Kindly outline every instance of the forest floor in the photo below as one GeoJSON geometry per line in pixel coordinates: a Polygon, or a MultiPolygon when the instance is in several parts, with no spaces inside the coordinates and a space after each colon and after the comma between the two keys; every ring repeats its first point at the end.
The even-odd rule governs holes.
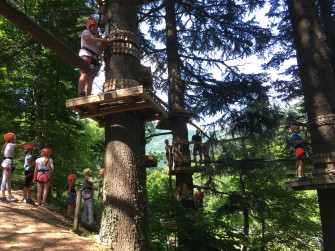
{"type": "Polygon", "coordinates": [[[73,221],[50,209],[23,203],[21,203],[23,194],[22,191],[16,191],[12,190],[14,197],[18,199],[18,202],[4,203],[0,202],[0,250],[82,250],[105,250],[96,243],[94,239],[77,235],[70,231],[73,225],[73,221]]]}

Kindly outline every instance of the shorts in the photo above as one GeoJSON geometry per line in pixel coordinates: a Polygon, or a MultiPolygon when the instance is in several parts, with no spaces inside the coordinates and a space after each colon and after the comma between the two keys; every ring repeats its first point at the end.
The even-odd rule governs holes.
{"type": "Polygon", "coordinates": [[[193,155],[194,155],[198,152],[200,156],[202,154],[201,145],[202,144],[196,144],[195,142],[193,150],[193,155]]]}
{"type": "Polygon", "coordinates": [[[27,187],[30,187],[33,182],[34,174],[33,176],[34,172],[32,171],[26,171],[25,169],[24,173],[26,181],[25,186],[25,187],[29,188],[27,187]]]}
{"type": "Polygon", "coordinates": [[[76,195],[68,195],[68,205],[74,205],[76,200],[76,195]]]}
{"type": "MultiPolygon", "coordinates": [[[[299,148],[301,147],[295,149],[296,155],[296,157],[306,157],[306,153],[304,149],[305,148],[299,148]]],[[[303,160],[301,159],[297,160],[300,162],[303,162],[303,160]]]]}
{"type": "Polygon", "coordinates": [[[51,177],[51,176],[50,172],[46,171],[44,172],[38,172],[37,177],[37,181],[38,183],[42,183],[46,184],[50,181],[51,177]]]}

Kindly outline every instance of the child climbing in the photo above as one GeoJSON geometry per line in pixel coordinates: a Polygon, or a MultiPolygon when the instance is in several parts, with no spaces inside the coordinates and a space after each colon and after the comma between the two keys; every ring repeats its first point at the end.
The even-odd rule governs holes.
{"type": "Polygon", "coordinates": [[[48,148],[45,148],[41,150],[41,157],[36,160],[36,164],[34,174],[34,182],[37,182],[38,186],[37,195],[38,207],[45,207],[46,205],[46,201],[49,187],[52,174],[54,170],[54,166],[53,161],[50,157],[52,150],[48,148]],[[43,197],[42,200],[42,204],[41,201],[41,197],[43,197]]]}
{"type": "Polygon", "coordinates": [[[13,196],[11,192],[11,176],[14,169],[13,163],[14,155],[14,149],[17,147],[23,147],[27,145],[33,145],[36,143],[34,142],[24,143],[20,144],[16,144],[16,135],[13,133],[8,133],[4,135],[4,139],[6,142],[3,146],[1,151],[4,155],[3,161],[2,162],[3,176],[1,184],[1,193],[0,202],[3,202],[8,203],[12,201],[14,202],[18,201],[13,196]],[[6,199],[5,195],[5,192],[6,188],[8,193],[8,197],[6,199]]]}
{"type": "Polygon", "coordinates": [[[201,146],[203,157],[204,155],[204,161],[205,167],[209,167],[210,163],[209,149],[208,149],[206,144],[202,144],[201,146]]]}
{"type": "Polygon", "coordinates": [[[300,127],[296,125],[292,125],[291,128],[291,132],[293,133],[292,138],[295,150],[296,156],[296,157],[301,158],[297,161],[299,161],[298,174],[298,180],[304,180],[308,179],[305,175],[305,166],[304,161],[305,160],[301,159],[306,157],[305,146],[305,144],[303,144],[309,140],[309,137],[307,137],[304,139],[303,139],[298,135],[300,131],[300,127]]]}
{"type": "Polygon", "coordinates": [[[165,144],[166,156],[168,163],[169,168],[171,163],[172,165],[173,157],[172,150],[172,146],[169,145],[169,140],[167,139],[165,139],[165,144]]]}
{"type": "Polygon", "coordinates": [[[194,197],[194,207],[197,212],[198,210],[201,215],[203,211],[203,204],[204,194],[205,193],[201,192],[201,187],[198,187],[194,197]]]}
{"type": "Polygon", "coordinates": [[[75,207],[76,197],[76,193],[75,184],[74,186],[76,179],[76,175],[72,174],[71,173],[68,177],[68,182],[66,188],[67,188],[68,196],[68,207],[67,216],[72,217],[73,213],[74,205],[75,207]]]}
{"type": "Polygon", "coordinates": [[[200,135],[201,130],[199,129],[197,129],[196,132],[196,134],[192,136],[192,141],[194,144],[193,153],[194,161],[196,164],[197,166],[197,160],[196,156],[199,155],[200,157],[200,164],[202,161],[202,154],[201,147],[202,139],[200,135]]]}
{"type": "Polygon", "coordinates": [[[27,145],[25,146],[24,147],[24,169],[25,181],[25,185],[23,191],[23,198],[22,202],[31,204],[35,205],[35,203],[32,199],[31,197],[31,193],[30,189],[32,185],[34,176],[34,168],[36,163],[35,162],[32,155],[34,153],[34,149],[35,149],[34,145],[27,145]]]}
{"type": "Polygon", "coordinates": [[[93,209],[93,184],[95,183],[99,183],[103,181],[102,179],[98,180],[94,180],[90,177],[92,177],[92,171],[90,168],[86,168],[85,170],[84,168],[84,173],[85,177],[83,183],[83,193],[84,205],[84,209],[82,215],[82,222],[87,223],[87,217],[90,225],[94,224],[93,209]]]}
{"type": "MultiPolygon", "coordinates": [[[[98,58],[101,54],[98,47],[101,42],[102,47],[109,41],[104,38],[97,38],[95,37],[98,31],[98,22],[94,20],[89,20],[87,23],[87,29],[81,33],[81,48],[79,52],[79,56],[92,65],[96,68],[99,68],[98,58]]],[[[82,72],[79,80],[78,87],[78,97],[87,96],[91,95],[92,88],[92,84],[95,76],[89,75],[83,72],[82,72]]]]}

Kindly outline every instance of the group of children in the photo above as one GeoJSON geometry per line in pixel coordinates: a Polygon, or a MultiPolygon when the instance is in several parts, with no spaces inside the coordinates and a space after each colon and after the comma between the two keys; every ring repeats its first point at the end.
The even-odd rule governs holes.
{"type": "MultiPolygon", "coordinates": [[[[202,163],[202,159],[204,156],[204,162],[205,166],[209,166],[210,162],[209,150],[206,144],[202,143],[202,139],[200,135],[201,130],[197,128],[196,133],[196,134],[192,136],[192,143],[194,144],[193,151],[193,155],[195,164],[197,165],[197,155],[201,156],[200,157],[200,163],[202,163]]],[[[165,138],[165,143],[166,157],[168,162],[168,166],[172,165],[173,157],[173,152],[172,150],[175,144],[169,145],[169,140],[165,138]]]]}
{"type": "Polygon", "coordinates": [[[41,157],[34,161],[32,155],[34,151],[36,142],[33,141],[20,144],[16,144],[16,135],[13,133],[8,133],[4,135],[5,144],[3,146],[1,151],[4,156],[2,163],[3,172],[1,186],[1,193],[0,202],[8,203],[18,201],[12,194],[11,189],[11,176],[15,169],[13,165],[14,153],[14,149],[18,147],[24,147],[24,171],[25,179],[24,194],[22,202],[25,203],[35,204],[31,197],[30,189],[33,182],[37,182],[38,185],[37,196],[38,207],[45,207],[46,200],[51,177],[54,167],[52,159],[50,157],[52,151],[48,148],[43,148],[41,151],[41,157]],[[8,197],[5,196],[5,192],[7,189],[8,197]]]}
{"type": "MultiPolygon", "coordinates": [[[[11,187],[11,176],[15,169],[13,164],[14,154],[14,149],[18,147],[24,147],[24,157],[23,155],[24,166],[25,184],[23,190],[23,196],[22,203],[27,203],[35,205],[35,203],[32,199],[30,189],[33,183],[37,181],[37,199],[38,207],[45,207],[47,198],[48,191],[52,174],[54,171],[54,166],[53,161],[50,157],[52,151],[48,148],[43,148],[41,151],[41,156],[35,161],[33,157],[36,142],[33,141],[20,144],[16,144],[16,135],[13,133],[8,133],[4,135],[5,143],[2,148],[1,152],[3,153],[2,170],[3,172],[1,184],[1,193],[0,202],[9,203],[18,201],[12,194],[11,187]],[[8,195],[6,198],[5,194],[6,189],[8,195]]],[[[104,178],[104,169],[100,170],[101,179],[97,180],[92,180],[92,170],[88,168],[84,170],[85,177],[83,182],[84,188],[83,194],[84,202],[84,209],[81,221],[86,222],[87,216],[91,225],[93,223],[93,184],[102,182],[104,178]]],[[[77,178],[75,174],[70,174],[68,177],[67,189],[68,195],[68,210],[67,215],[72,216],[76,198],[76,194],[75,183],[77,178]]],[[[102,186],[99,192],[99,198],[102,194],[102,186]]]]}

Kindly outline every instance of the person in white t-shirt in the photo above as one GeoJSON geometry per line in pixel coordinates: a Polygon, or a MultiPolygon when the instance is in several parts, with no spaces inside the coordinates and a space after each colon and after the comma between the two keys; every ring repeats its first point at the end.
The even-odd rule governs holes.
{"type": "MultiPolygon", "coordinates": [[[[104,38],[96,38],[95,36],[98,31],[98,25],[97,21],[93,20],[89,20],[87,23],[87,29],[81,33],[81,48],[79,52],[79,56],[92,65],[97,68],[99,67],[98,58],[101,54],[99,50],[99,42],[103,46],[109,41],[104,38]]],[[[79,79],[78,88],[78,97],[88,96],[91,95],[92,88],[92,84],[95,76],[89,75],[84,72],[82,72],[79,79]]]]}
{"type": "Polygon", "coordinates": [[[1,151],[4,155],[4,157],[1,165],[3,170],[3,176],[1,184],[1,193],[0,202],[3,202],[8,203],[12,201],[16,202],[18,200],[13,197],[11,190],[11,175],[14,170],[13,162],[14,156],[14,149],[17,147],[22,147],[28,145],[35,145],[35,142],[24,143],[20,144],[16,144],[16,135],[13,133],[8,133],[4,135],[4,139],[6,142],[3,146],[1,151]],[[5,195],[5,192],[6,188],[8,193],[8,197],[6,199],[5,195]]]}
{"type": "Polygon", "coordinates": [[[50,184],[51,176],[54,170],[54,166],[53,161],[50,157],[51,153],[52,153],[51,149],[47,148],[43,148],[41,151],[41,157],[39,158],[35,161],[36,165],[35,164],[34,178],[33,182],[37,182],[38,186],[37,196],[38,206],[39,207],[45,207],[46,199],[47,199],[48,189],[50,184]],[[41,202],[42,192],[43,194],[43,199],[41,204],[41,202]]]}

